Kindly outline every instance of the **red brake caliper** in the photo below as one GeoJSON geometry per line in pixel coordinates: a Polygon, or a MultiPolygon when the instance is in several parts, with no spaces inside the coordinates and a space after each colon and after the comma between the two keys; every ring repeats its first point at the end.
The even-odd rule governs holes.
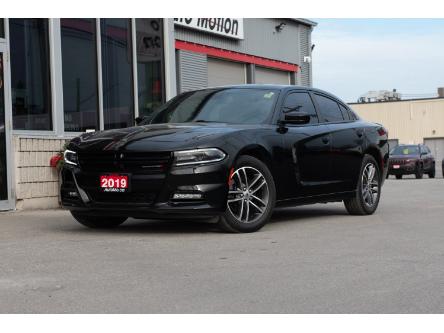
{"type": "Polygon", "coordinates": [[[231,168],[229,173],[228,182],[229,189],[231,189],[233,185],[233,181],[234,182],[232,178],[234,173],[234,168],[231,168]]]}

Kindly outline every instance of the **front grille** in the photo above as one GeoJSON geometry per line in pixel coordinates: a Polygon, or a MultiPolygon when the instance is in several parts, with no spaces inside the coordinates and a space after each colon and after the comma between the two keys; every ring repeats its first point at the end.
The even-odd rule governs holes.
{"type": "Polygon", "coordinates": [[[153,174],[160,174],[165,173],[169,165],[171,158],[171,153],[168,152],[162,153],[119,152],[80,152],[78,155],[80,166],[84,171],[101,172],[117,172],[122,171],[134,173],[153,174]]]}
{"type": "Polygon", "coordinates": [[[404,159],[390,159],[389,162],[390,165],[403,165],[407,163],[406,161],[408,160],[404,159]]]}
{"type": "Polygon", "coordinates": [[[89,191],[88,194],[93,202],[99,203],[132,204],[151,204],[155,199],[155,194],[153,193],[131,192],[125,193],[115,193],[111,192],[111,193],[106,192],[94,191],[89,191]]]}

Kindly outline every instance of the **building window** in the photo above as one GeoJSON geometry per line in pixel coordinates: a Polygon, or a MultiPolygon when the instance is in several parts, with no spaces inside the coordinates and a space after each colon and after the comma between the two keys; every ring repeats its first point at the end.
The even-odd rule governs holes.
{"type": "Polygon", "coordinates": [[[5,125],[6,121],[5,114],[4,83],[3,60],[3,53],[0,53],[0,201],[8,199],[7,169],[6,142],[6,138],[5,125]]]}
{"type": "Polygon", "coordinates": [[[0,38],[5,38],[5,31],[4,22],[4,18],[0,18],[0,38]]]}
{"type": "Polygon", "coordinates": [[[102,63],[103,93],[103,101],[104,125],[105,129],[120,128],[127,127],[134,124],[134,107],[133,86],[132,63],[131,19],[114,19],[101,19],[101,41],[102,63]]]}
{"type": "Polygon", "coordinates": [[[10,37],[11,69],[12,102],[13,120],[13,127],[17,130],[52,130],[51,97],[50,77],[49,54],[48,19],[9,19],[10,37]]]}
{"type": "Polygon", "coordinates": [[[70,132],[82,132],[90,129],[99,130],[98,102],[97,65],[96,26],[95,19],[74,19],[61,19],[61,35],[62,57],[63,85],[64,121],[65,131],[70,132]]]}
{"type": "Polygon", "coordinates": [[[137,58],[138,90],[139,115],[143,116],[148,116],[165,101],[164,88],[163,53],[164,55],[163,38],[162,19],[154,18],[144,18],[142,19],[136,19],[137,58]]]}

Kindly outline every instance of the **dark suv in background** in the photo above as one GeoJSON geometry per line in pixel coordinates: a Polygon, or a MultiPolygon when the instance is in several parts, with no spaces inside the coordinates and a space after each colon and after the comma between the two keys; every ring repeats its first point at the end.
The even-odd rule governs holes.
{"type": "Polygon", "coordinates": [[[431,178],[435,178],[435,159],[430,150],[427,146],[421,144],[417,145],[399,145],[390,151],[389,166],[389,171],[388,175],[395,175],[397,179],[401,179],[403,175],[414,174],[417,179],[421,179],[425,173],[431,178]]]}

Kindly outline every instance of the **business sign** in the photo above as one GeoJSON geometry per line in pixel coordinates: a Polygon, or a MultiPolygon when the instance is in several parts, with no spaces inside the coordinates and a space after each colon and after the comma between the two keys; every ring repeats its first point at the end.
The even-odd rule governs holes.
{"type": "Polygon", "coordinates": [[[243,22],[243,18],[174,18],[175,25],[186,27],[219,35],[226,37],[237,39],[244,39],[243,22]]]}
{"type": "Polygon", "coordinates": [[[146,63],[156,61],[160,61],[163,56],[162,19],[151,18],[149,19],[137,20],[136,25],[137,54],[137,58],[138,62],[146,63]]]}

